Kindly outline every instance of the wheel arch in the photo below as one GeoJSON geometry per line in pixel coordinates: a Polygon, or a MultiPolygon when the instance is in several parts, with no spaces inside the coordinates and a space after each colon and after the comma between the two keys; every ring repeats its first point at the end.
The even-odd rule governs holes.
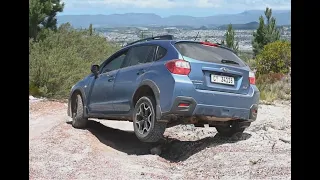
{"type": "Polygon", "coordinates": [[[88,113],[87,104],[87,100],[84,90],[80,88],[77,88],[73,90],[72,91],[70,94],[68,104],[68,116],[72,117],[72,104],[73,100],[76,96],[78,93],[81,97],[83,102],[84,110],[84,115],[86,118],[88,113]]]}
{"type": "Polygon", "coordinates": [[[156,102],[156,119],[159,120],[160,120],[161,116],[160,98],[160,90],[154,81],[150,80],[143,80],[139,85],[135,92],[134,92],[132,97],[131,104],[132,109],[134,108],[135,104],[138,100],[138,98],[144,95],[146,89],[144,88],[149,88],[152,92],[156,102]]]}

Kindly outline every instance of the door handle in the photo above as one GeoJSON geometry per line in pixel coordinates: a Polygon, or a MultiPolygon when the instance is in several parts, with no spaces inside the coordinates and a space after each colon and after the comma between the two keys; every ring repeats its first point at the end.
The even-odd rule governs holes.
{"type": "Polygon", "coordinates": [[[144,74],[146,71],[144,69],[140,69],[137,73],[137,75],[144,74]]]}

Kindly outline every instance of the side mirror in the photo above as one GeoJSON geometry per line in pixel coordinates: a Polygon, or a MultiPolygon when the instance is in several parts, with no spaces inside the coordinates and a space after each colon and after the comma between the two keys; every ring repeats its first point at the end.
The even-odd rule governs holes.
{"type": "Polygon", "coordinates": [[[96,77],[98,75],[99,71],[99,65],[92,65],[91,67],[91,71],[96,77]]]}

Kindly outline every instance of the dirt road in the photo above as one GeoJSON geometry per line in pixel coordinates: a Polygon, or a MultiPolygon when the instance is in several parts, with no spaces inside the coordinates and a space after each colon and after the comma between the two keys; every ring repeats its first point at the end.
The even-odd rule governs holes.
{"type": "MultiPolygon", "coordinates": [[[[87,131],[75,129],[67,123],[66,108],[64,103],[44,101],[30,102],[29,133],[29,174],[30,179],[79,179],[83,180],[90,179],[119,179],[123,180],[130,179],[223,179],[227,180],[256,179],[291,179],[291,104],[264,105],[260,106],[258,118],[245,132],[242,138],[236,138],[226,139],[219,136],[214,128],[196,128],[192,126],[178,126],[167,129],[165,135],[169,139],[162,144],[160,156],[151,154],[150,150],[156,146],[155,144],[146,144],[139,141],[132,131],[132,123],[112,121],[90,121],[87,131]]],[[[160,150],[156,148],[151,151],[160,150]]]]}

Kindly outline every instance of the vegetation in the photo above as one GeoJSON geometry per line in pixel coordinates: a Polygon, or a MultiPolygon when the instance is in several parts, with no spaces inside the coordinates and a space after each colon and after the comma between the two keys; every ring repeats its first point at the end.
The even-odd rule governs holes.
{"type": "Polygon", "coordinates": [[[280,32],[276,25],[276,20],[273,16],[272,18],[272,9],[271,9],[267,7],[265,11],[265,14],[267,22],[266,24],[263,16],[260,16],[259,21],[259,26],[257,30],[253,34],[253,38],[252,42],[253,50],[255,56],[260,53],[264,46],[272,42],[276,41],[280,39],[280,32]]]}
{"type": "Polygon", "coordinates": [[[260,91],[260,96],[261,100],[264,100],[268,102],[272,102],[275,100],[291,100],[291,74],[289,74],[291,66],[291,44],[286,41],[279,41],[281,40],[265,45],[262,51],[257,56],[255,59],[256,75],[257,80],[256,83],[260,91]]]}
{"type": "Polygon", "coordinates": [[[62,4],[60,0],[29,0],[29,38],[31,38],[36,39],[41,31],[44,29],[56,30],[57,28],[57,21],[56,16],[58,12],[62,12],[64,7],[64,3],[63,2],[62,4]]]}
{"type": "Polygon", "coordinates": [[[90,66],[94,63],[100,64],[101,61],[105,59],[117,50],[118,47],[113,46],[105,40],[106,39],[95,34],[90,35],[90,30],[84,30],[80,31],[72,28],[70,24],[64,24],[55,32],[49,30],[45,39],[37,42],[31,39],[29,42],[29,60],[30,58],[29,67],[29,88],[30,94],[56,98],[66,98],[73,84],[83,78],[90,73],[90,66]]]}
{"type": "Polygon", "coordinates": [[[142,39],[146,38],[144,31],[141,31],[140,34],[140,39],[142,39]]]}
{"type": "Polygon", "coordinates": [[[57,28],[57,22],[56,17],[57,13],[63,11],[64,5],[60,0],[29,0],[29,90],[32,95],[56,98],[66,98],[72,86],[76,82],[80,80],[90,73],[90,68],[91,64],[96,63],[98,64],[116,51],[119,47],[112,45],[107,42],[105,38],[98,35],[90,24],[89,29],[79,30],[74,29],[69,23],[64,24],[57,28]]]}
{"type": "Polygon", "coordinates": [[[291,66],[291,45],[289,42],[285,41],[279,41],[281,40],[271,43],[267,44],[256,58],[257,64],[257,75],[263,74],[274,73],[281,73],[286,74],[288,73],[291,66]]]}
{"type": "Polygon", "coordinates": [[[260,99],[268,102],[272,102],[275,100],[291,100],[291,76],[286,75],[281,73],[270,73],[268,74],[262,75],[257,79],[256,84],[260,91],[260,99]]]}
{"type": "MultiPolygon", "coordinates": [[[[75,83],[83,78],[90,73],[90,66],[93,64],[99,64],[121,47],[113,45],[95,31],[91,23],[88,29],[76,30],[68,23],[57,27],[56,16],[57,12],[62,12],[64,5],[60,0],[29,0],[29,90],[31,95],[55,98],[66,98],[71,88],[75,83]]],[[[279,32],[276,28],[276,19],[272,17],[272,10],[267,8],[265,12],[267,23],[264,23],[264,19],[261,15],[259,26],[254,34],[253,45],[253,52],[240,52],[238,42],[235,41],[235,32],[231,24],[228,25],[228,29],[225,35],[225,39],[222,43],[237,52],[242,59],[256,72],[256,83],[260,91],[262,100],[272,101],[276,99],[290,100],[291,96],[291,76],[288,74],[291,67],[291,46],[290,42],[280,40],[279,32]]],[[[142,30],[139,38],[145,38],[145,34],[142,30]]]]}
{"type": "Polygon", "coordinates": [[[280,41],[280,33],[278,27],[277,29],[276,20],[272,15],[272,9],[266,8],[264,15],[265,15],[266,19],[266,24],[264,17],[260,15],[259,21],[259,25],[257,29],[253,34],[252,47],[253,45],[253,54],[244,53],[240,52],[239,54],[240,58],[244,60],[250,67],[250,68],[256,72],[256,84],[260,91],[260,99],[269,102],[271,102],[277,99],[287,100],[291,100],[291,76],[290,72],[291,66],[291,43],[287,41],[280,41]]]}
{"type": "Polygon", "coordinates": [[[222,39],[221,44],[225,45],[230,48],[232,49],[236,52],[240,51],[239,50],[239,43],[235,41],[235,31],[233,29],[231,24],[229,24],[228,27],[228,29],[226,33],[225,34],[225,40],[223,40],[222,39]]]}
{"type": "Polygon", "coordinates": [[[93,25],[91,23],[89,26],[88,32],[89,30],[89,36],[92,36],[93,34],[94,29],[93,31],[93,25]]]}

